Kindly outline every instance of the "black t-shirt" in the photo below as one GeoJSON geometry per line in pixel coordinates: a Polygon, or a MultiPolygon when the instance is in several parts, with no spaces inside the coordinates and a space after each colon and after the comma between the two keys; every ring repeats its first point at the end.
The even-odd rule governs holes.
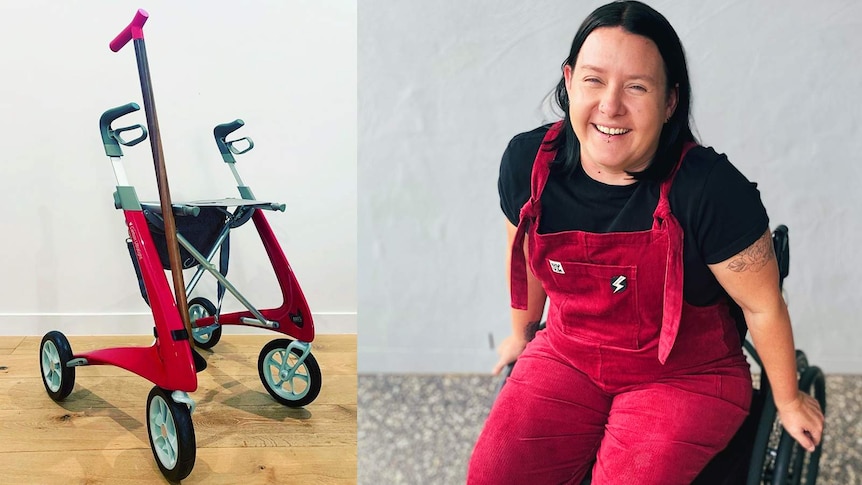
{"type": "MultiPolygon", "coordinates": [[[[713,303],[726,295],[707,265],[722,262],[750,246],[767,230],[769,221],[755,183],[750,182],[722,155],[711,148],[696,146],[688,152],[673,182],[669,195],[671,210],[684,229],[684,298],[689,304],[701,306],[713,303]]],[[[538,231],[543,234],[574,230],[599,233],[649,230],[653,224],[652,215],[658,203],[660,182],[643,180],[624,186],[607,185],[590,178],[579,165],[571,175],[564,172],[554,163],[541,198],[542,215],[538,231]]],[[[529,198],[532,167],[542,141],[550,124],[513,137],[502,157],[498,187],[503,211],[513,225],[518,225],[520,209],[529,198]]]]}

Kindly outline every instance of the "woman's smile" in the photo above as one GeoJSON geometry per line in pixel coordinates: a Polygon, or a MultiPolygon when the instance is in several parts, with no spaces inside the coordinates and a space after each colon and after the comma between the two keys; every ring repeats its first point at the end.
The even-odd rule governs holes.
{"type": "Polygon", "coordinates": [[[596,124],[592,124],[596,129],[603,134],[610,135],[614,136],[623,135],[631,131],[630,129],[622,128],[615,128],[596,124]]]}

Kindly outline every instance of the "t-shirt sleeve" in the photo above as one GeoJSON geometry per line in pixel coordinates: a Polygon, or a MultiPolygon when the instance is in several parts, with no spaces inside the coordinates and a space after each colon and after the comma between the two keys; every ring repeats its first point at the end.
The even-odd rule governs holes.
{"type": "Polygon", "coordinates": [[[534,137],[521,134],[511,140],[503,154],[501,161],[498,182],[498,188],[501,209],[509,221],[516,226],[519,222],[521,209],[530,197],[530,182],[533,162],[535,158],[541,138],[538,138],[539,143],[535,143],[534,137]]]}
{"type": "Polygon", "coordinates": [[[751,182],[722,155],[719,155],[704,184],[698,216],[698,239],[705,264],[715,264],[724,261],[744,250],[760,238],[769,226],[769,220],[756,183],[751,182]]]}

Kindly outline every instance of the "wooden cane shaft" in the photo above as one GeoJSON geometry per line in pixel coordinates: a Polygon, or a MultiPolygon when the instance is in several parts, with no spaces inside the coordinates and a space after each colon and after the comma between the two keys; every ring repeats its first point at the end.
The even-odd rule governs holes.
{"type": "Polygon", "coordinates": [[[143,39],[135,39],[134,42],[140,78],[143,99],[155,169],[168,253],[174,289],[175,299],[184,326],[187,331],[190,344],[194,345],[181,262],[175,219],[173,214],[171,197],[157,117],[145,46],[143,39]]]}

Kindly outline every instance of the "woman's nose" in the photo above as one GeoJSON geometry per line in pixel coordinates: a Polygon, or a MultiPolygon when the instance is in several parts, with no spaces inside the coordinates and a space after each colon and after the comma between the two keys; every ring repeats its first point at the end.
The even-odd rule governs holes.
{"type": "Polygon", "coordinates": [[[603,114],[610,117],[617,116],[623,114],[624,110],[621,93],[618,89],[613,88],[609,88],[604,91],[600,100],[599,111],[603,114]]]}

